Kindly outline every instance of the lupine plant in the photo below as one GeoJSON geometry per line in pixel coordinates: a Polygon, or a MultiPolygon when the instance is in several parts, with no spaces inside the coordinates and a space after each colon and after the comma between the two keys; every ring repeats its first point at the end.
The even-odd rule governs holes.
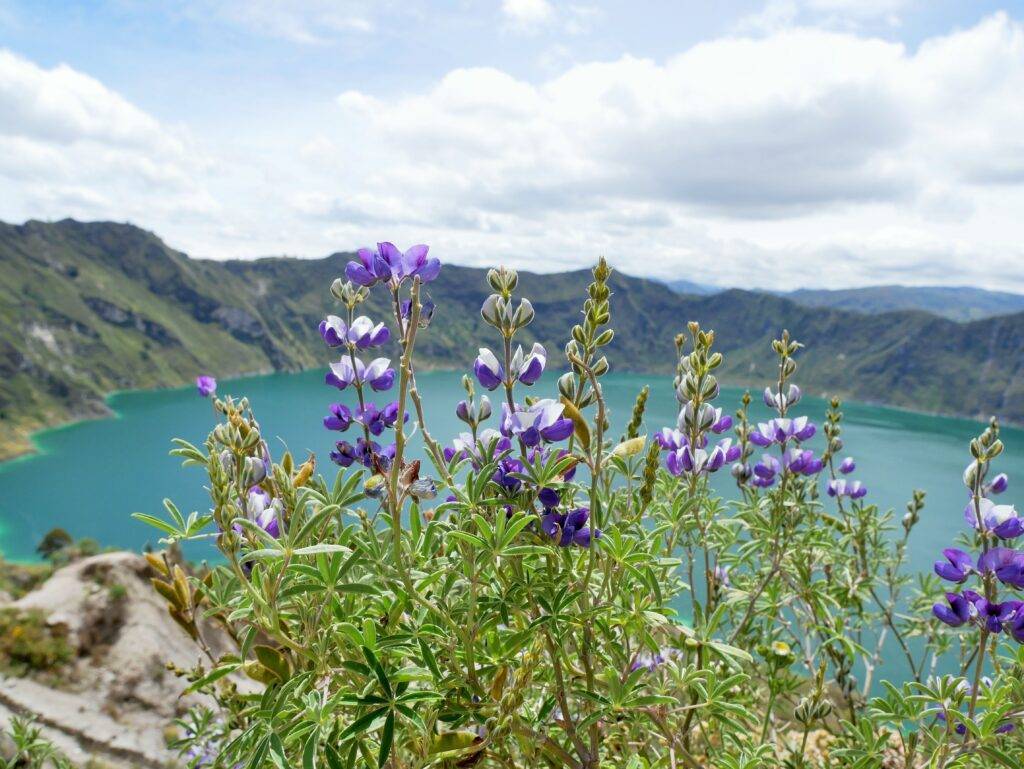
{"type": "MultiPolygon", "coordinates": [[[[1002,448],[995,422],[971,444],[962,547],[945,549],[932,577],[908,574],[904,564],[912,532],[921,519],[925,495],[916,491],[901,521],[872,504],[843,443],[841,403],[832,400],[819,427],[805,411],[796,377],[800,344],[784,331],[772,345],[778,374],[762,393],[772,418],[753,421],[748,393],[733,415],[722,412],[718,374],[724,361],[713,332],[691,321],[676,338],[676,424],[645,426],[649,387],[641,389],[631,415],[612,415],[602,391],[613,320],[608,264],[598,262],[579,317],[557,357],[527,335],[535,312],[510,268],[491,270],[481,316],[492,333],[463,379],[465,398],[450,406],[467,428],[444,445],[431,435],[416,384],[415,346],[436,313],[426,291],[442,269],[424,245],[403,251],[386,242],[361,252],[330,289],[340,308],[318,328],[332,359],[325,382],[342,397],[324,403],[332,473],[318,474],[315,458],[273,457],[248,400],[216,396],[216,382],[200,379],[197,389],[212,400],[220,420],[201,447],[177,439],[173,453],[207,473],[211,508],[185,516],[168,500],[169,518],[138,516],[161,529],[169,546],[191,539],[212,543],[220,554],[214,567],[190,571],[168,551],[148,556],[171,615],[197,644],[200,663],[178,673],[211,703],[183,720],[176,746],[190,767],[543,767],[577,769],[1021,766],[1024,556],[1010,547],[1024,526],[1013,507],[992,501],[1009,483],[991,469],[1002,448]],[[385,293],[393,310],[387,320],[359,314],[371,290],[385,293]],[[235,644],[230,654],[215,654],[205,637],[215,622],[235,644]],[[903,671],[897,681],[878,680],[883,658],[903,671]],[[371,355],[389,340],[397,343],[398,361],[371,355]]],[[[943,500],[933,525],[959,522],[961,500],[943,500]]]]}

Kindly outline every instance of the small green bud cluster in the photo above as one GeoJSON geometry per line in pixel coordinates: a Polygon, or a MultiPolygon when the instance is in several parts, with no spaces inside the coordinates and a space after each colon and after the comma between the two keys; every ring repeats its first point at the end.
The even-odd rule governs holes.
{"type": "Polygon", "coordinates": [[[513,306],[512,294],[518,283],[517,272],[511,268],[501,267],[489,271],[487,277],[488,283],[495,292],[488,296],[481,307],[481,315],[485,322],[495,328],[507,339],[511,339],[516,332],[530,324],[535,316],[535,312],[529,300],[525,298],[520,299],[518,306],[513,306]]]}

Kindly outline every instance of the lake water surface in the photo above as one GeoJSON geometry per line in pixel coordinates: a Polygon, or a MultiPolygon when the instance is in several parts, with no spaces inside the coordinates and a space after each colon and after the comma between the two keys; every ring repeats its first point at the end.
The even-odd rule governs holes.
{"type": "MultiPolygon", "coordinates": [[[[197,396],[193,388],[123,393],[110,398],[117,417],[44,432],[37,435],[38,454],[0,465],[0,552],[11,561],[34,558],[35,547],[47,531],[58,525],[77,537],[92,537],[104,545],[137,549],[156,539],[154,530],[129,518],[134,511],[162,514],[161,499],[170,496],[183,511],[209,508],[201,470],[184,468],[167,453],[174,435],[201,444],[214,421],[210,402],[197,396]]],[[[930,416],[859,404],[845,406],[844,441],[859,465],[855,475],[869,487],[869,499],[900,514],[914,487],[928,491],[927,505],[911,546],[912,566],[928,571],[937,554],[962,529],[965,494],[960,475],[968,460],[967,442],[982,426],[969,420],[930,416]]],[[[249,396],[276,457],[286,444],[300,460],[311,450],[321,459],[321,471],[334,472],[326,458],[333,438],[320,424],[327,405],[340,394],[324,385],[321,371],[244,378],[221,383],[221,392],[249,396]]],[[[603,380],[616,432],[627,422],[636,392],[648,381],[652,386],[645,426],[649,433],[674,422],[676,406],[669,377],[612,373],[603,380]]],[[[446,443],[463,428],[452,412],[461,395],[460,372],[429,372],[418,376],[432,434],[446,443]]],[[[1024,430],[1004,430],[1005,449],[997,468],[1010,474],[1012,488],[1003,496],[1014,501],[1017,481],[1024,479],[1024,430]]],[[[826,408],[825,401],[807,396],[798,409],[820,424],[826,408]]],[[[731,413],[738,405],[742,390],[725,388],[717,402],[731,413]]],[[[189,555],[199,559],[211,552],[212,544],[192,545],[189,555]]],[[[733,484],[725,471],[717,479],[725,493],[733,484]]],[[[755,415],[765,419],[767,412],[757,397],[755,415]]]]}

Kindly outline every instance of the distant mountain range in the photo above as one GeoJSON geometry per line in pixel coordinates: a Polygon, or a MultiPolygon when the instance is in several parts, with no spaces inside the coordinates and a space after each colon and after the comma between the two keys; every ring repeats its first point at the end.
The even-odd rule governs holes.
{"type": "MultiPolygon", "coordinates": [[[[223,377],[242,373],[324,367],[330,357],[315,329],[320,318],[335,307],[327,288],[352,255],[339,253],[320,259],[271,258],[223,262],[191,259],[150,233],[128,224],[64,222],[0,226],[0,458],[28,450],[31,430],[106,413],[104,394],[117,389],[178,386],[207,371],[223,377]]],[[[732,289],[707,296],[680,295],[660,282],[615,274],[612,278],[614,339],[607,354],[617,370],[669,372],[673,366],[673,336],[692,318],[717,331],[716,343],[727,359],[721,371],[724,382],[760,387],[775,376],[769,342],[784,327],[806,344],[798,379],[807,391],[938,412],[1024,422],[1024,312],[962,323],[917,310],[870,314],[807,306],[781,296],[732,289]]],[[[479,345],[494,342],[477,311],[487,292],[483,270],[447,265],[429,290],[438,307],[433,323],[416,347],[421,366],[468,368],[479,345]]],[[[539,275],[521,272],[520,291],[532,300],[538,316],[524,341],[542,341],[556,366],[571,322],[578,315],[589,276],[588,271],[539,275]]],[[[388,314],[376,291],[366,313],[383,319],[388,314]]]]}
{"type": "MultiPolygon", "coordinates": [[[[847,289],[800,289],[789,292],[772,292],[806,306],[849,310],[855,312],[872,314],[897,310],[917,310],[932,313],[958,321],[968,321],[1009,314],[1024,312],[1024,295],[969,287],[880,285],[847,289]]],[[[669,287],[681,294],[706,295],[719,293],[724,289],[695,283],[687,280],[666,281],[669,287]]]]}

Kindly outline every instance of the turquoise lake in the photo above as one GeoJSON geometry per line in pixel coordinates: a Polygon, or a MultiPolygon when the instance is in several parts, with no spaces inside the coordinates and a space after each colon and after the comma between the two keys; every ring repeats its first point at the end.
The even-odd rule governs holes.
{"type": "MultiPolygon", "coordinates": [[[[36,546],[47,531],[59,525],[76,537],[91,537],[108,546],[138,549],[157,540],[154,530],[129,518],[133,511],[163,514],[161,500],[168,496],[184,511],[208,508],[202,471],[183,468],[167,453],[174,435],[201,444],[214,421],[211,405],[191,388],[116,394],[109,402],[118,417],[81,423],[37,435],[40,453],[0,465],[0,551],[10,560],[34,559],[36,546]]],[[[869,487],[868,499],[901,512],[915,487],[928,491],[927,505],[912,544],[913,567],[928,571],[937,554],[962,530],[965,494],[960,475],[968,461],[967,442],[983,426],[974,422],[851,403],[845,406],[844,441],[859,465],[854,475],[869,487]]],[[[326,458],[333,438],[320,424],[327,405],[340,394],[324,385],[321,371],[244,378],[221,383],[220,392],[249,396],[276,457],[285,444],[301,459],[312,450],[320,459],[320,471],[334,472],[326,458]]],[[[645,423],[649,433],[674,422],[676,407],[670,378],[627,374],[608,374],[604,384],[616,432],[626,423],[637,391],[648,381],[653,386],[645,423]]],[[[438,439],[447,442],[464,426],[454,416],[453,407],[462,395],[459,372],[429,372],[418,377],[428,414],[429,428],[438,439]]],[[[1014,501],[1017,481],[1024,478],[1024,431],[1007,429],[1003,435],[1007,448],[997,465],[1012,478],[1006,501],[1014,501]]],[[[820,424],[826,408],[824,400],[806,396],[798,409],[820,424]]],[[[737,406],[743,390],[725,387],[717,403],[731,413],[737,406]]],[[[193,544],[188,553],[198,560],[212,552],[210,544],[193,544]]],[[[732,486],[731,477],[723,471],[716,480],[725,494],[732,486]]],[[[763,419],[768,413],[757,397],[755,414],[763,419]]]]}

